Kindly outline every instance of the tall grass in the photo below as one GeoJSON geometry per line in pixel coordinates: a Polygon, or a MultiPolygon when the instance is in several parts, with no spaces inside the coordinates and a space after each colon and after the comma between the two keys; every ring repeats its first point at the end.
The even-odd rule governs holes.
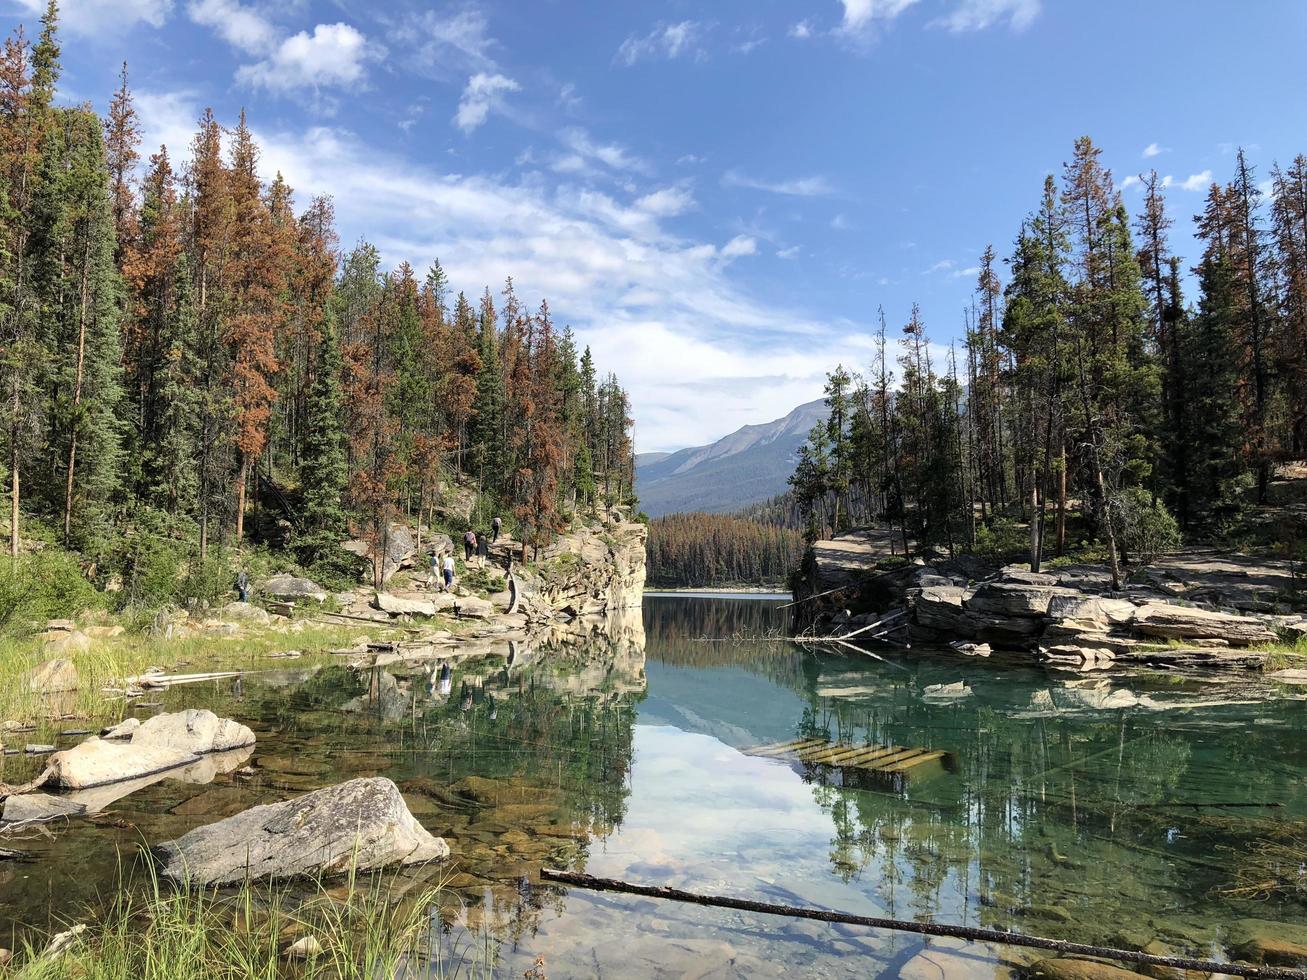
{"type": "Polygon", "coordinates": [[[439,918],[440,885],[406,893],[394,876],[350,877],[338,887],[293,885],[247,884],[233,891],[174,890],[152,875],[144,891],[123,887],[101,920],[93,923],[61,956],[43,957],[43,942],[27,942],[10,975],[25,980],[255,980],[292,975],[306,979],[373,980],[405,976],[464,977],[493,976],[496,945],[487,933],[450,942],[439,918]],[[289,949],[295,942],[311,936],[322,949],[316,956],[294,956],[289,949]]]}
{"type": "Polygon", "coordinates": [[[351,645],[362,632],[378,639],[381,632],[346,626],[313,625],[295,633],[244,626],[238,635],[228,637],[197,634],[171,639],[130,631],[114,637],[96,637],[88,651],[53,652],[44,648],[39,637],[0,637],[0,720],[34,723],[64,715],[115,721],[124,712],[125,701],[105,694],[105,688],[121,688],[127,678],[140,675],[151,667],[190,672],[266,669],[279,665],[267,655],[294,648],[310,659],[335,647],[351,645]],[[78,671],[77,691],[48,695],[31,692],[30,677],[34,668],[56,656],[70,660],[78,671]]]}

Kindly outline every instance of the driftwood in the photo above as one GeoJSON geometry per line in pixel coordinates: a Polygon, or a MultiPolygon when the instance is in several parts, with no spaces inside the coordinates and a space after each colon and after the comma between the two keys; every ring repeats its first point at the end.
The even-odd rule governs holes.
{"type": "Polygon", "coordinates": [[[1224,963],[1181,957],[1160,955],[1006,932],[1000,930],[857,915],[827,910],[757,902],[725,896],[703,894],[665,887],[650,886],[544,867],[541,871],[542,880],[589,889],[622,893],[708,906],[919,934],[1049,950],[1054,952],[1207,973],[1282,980],[1307,980],[1307,971],[1234,962],[1224,963]]]}

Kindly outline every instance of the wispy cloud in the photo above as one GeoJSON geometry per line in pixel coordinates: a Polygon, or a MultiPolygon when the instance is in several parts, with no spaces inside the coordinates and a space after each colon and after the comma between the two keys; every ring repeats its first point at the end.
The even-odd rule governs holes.
{"type": "Polygon", "coordinates": [[[777,250],[775,254],[777,258],[787,260],[793,259],[797,257],[801,250],[801,246],[795,245],[784,249],[777,250]]]}
{"type": "Polygon", "coordinates": [[[1135,175],[1128,175],[1122,180],[1121,187],[1122,190],[1127,190],[1142,183],[1141,178],[1135,175]]]}
{"type": "Polygon", "coordinates": [[[743,235],[737,235],[722,247],[720,253],[723,258],[730,259],[757,254],[757,240],[751,236],[743,235]]]}
{"type": "Polygon", "coordinates": [[[1142,157],[1147,159],[1156,157],[1168,151],[1168,149],[1161,146],[1156,142],[1152,142],[1142,150],[1142,157]]]}
{"type": "Polygon", "coordinates": [[[926,269],[921,272],[921,275],[929,275],[949,271],[954,269],[956,263],[950,259],[945,259],[936,262],[926,269]]]}
{"type": "Polygon", "coordinates": [[[878,20],[892,20],[917,3],[919,0],[840,0],[843,10],[841,29],[846,33],[855,34],[865,30],[878,20]]]}
{"type": "Polygon", "coordinates": [[[687,20],[669,24],[659,23],[651,32],[643,36],[632,35],[626,38],[618,49],[614,61],[630,67],[640,61],[660,58],[675,59],[683,56],[704,57],[704,51],[700,44],[703,31],[702,25],[696,21],[687,20]]]}
{"type": "Polygon", "coordinates": [[[487,15],[481,7],[473,3],[451,9],[421,11],[391,25],[388,37],[395,44],[411,51],[410,62],[421,73],[444,80],[450,80],[479,72],[495,72],[499,67],[493,55],[499,43],[490,35],[487,15]]]}
{"type": "MultiPolygon", "coordinates": [[[[121,32],[141,22],[156,28],[163,26],[172,12],[174,5],[173,0],[80,0],[61,4],[59,14],[61,27],[65,26],[73,32],[84,35],[121,32]]],[[[32,14],[43,14],[47,6],[46,0],[18,0],[18,6],[32,14]]]]}
{"type": "Polygon", "coordinates": [[[1041,0],[963,0],[949,13],[933,22],[933,26],[939,26],[956,33],[979,31],[1005,23],[1014,31],[1023,31],[1036,20],[1041,11],[1041,0]]]}
{"type": "Polygon", "coordinates": [[[635,201],[633,206],[638,210],[657,217],[670,217],[682,214],[695,206],[694,196],[688,189],[681,187],[665,187],[642,196],[635,201]]]}
{"type": "Polygon", "coordinates": [[[485,123],[492,109],[502,109],[504,96],[509,93],[519,91],[521,86],[515,81],[502,74],[490,74],[482,72],[474,75],[469,78],[459,102],[454,122],[466,135],[485,123]]]}
{"type": "Polygon", "coordinates": [[[645,173],[651,172],[648,163],[618,144],[596,141],[584,128],[572,127],[562,131],[559,136],[561,142],[570,152],[554,165],[554,169],[579,173],[588,170],[592,162],[597,162],[612,170],[645,173]]]}
{"type": "Polygon", "coordinates": [[[812,197],[828,195],[834,193],[834,189],[823,176],[812,176],[787,180],[771,181],[746,175],[736,170],[728,170],[722,177],[722,185],[757,190],[782,195],[804,197],[812,197]]]}
{"type": "Polygon", "coordinates": [[[1213,172],[1209,168],[1183,179],[1178,179],[1171,175],[1164,176],[1160,182],[1163,188],[1177,187],[1182,190],[1193,192],[1205,191],[1213,181],[1213,172]]]}
{"type": "Polygon", "coordinates": [[[796,23],[790,27],[787,33],[790,37],[798,39],[807,39],[812,37],[813,33],[813,28],[807,20],[803,20],[796,23]]]}

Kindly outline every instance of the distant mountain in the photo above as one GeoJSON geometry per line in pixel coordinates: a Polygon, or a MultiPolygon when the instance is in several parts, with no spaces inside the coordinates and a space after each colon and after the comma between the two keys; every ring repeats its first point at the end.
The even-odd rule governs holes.
{"type": "Polygon", "coordinates": [[[784,492],[799,451],[813,425],[827,416],[824,402],[819,400],[799,406],[783,418],[764,424],[746,426],[710,445],[681,450],[671,454],[649,453],[636,456],[636,487],[641,509],[653,517],[684,511],[731,512],[784,492]]]}

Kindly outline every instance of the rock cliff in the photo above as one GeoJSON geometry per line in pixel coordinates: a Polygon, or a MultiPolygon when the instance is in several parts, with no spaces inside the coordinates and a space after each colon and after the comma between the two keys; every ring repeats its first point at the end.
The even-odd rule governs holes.
{"type": "Polygon", "coordinates": [[[579,528],[561,536],[541,553],[533,568],[514,568],[518,592],[518,609],[534,621],[562,619],[571,620],[613,615],[622,610],[640,608],[646,575],[646,526],[614,516],[600,526],[579,528]]]}

